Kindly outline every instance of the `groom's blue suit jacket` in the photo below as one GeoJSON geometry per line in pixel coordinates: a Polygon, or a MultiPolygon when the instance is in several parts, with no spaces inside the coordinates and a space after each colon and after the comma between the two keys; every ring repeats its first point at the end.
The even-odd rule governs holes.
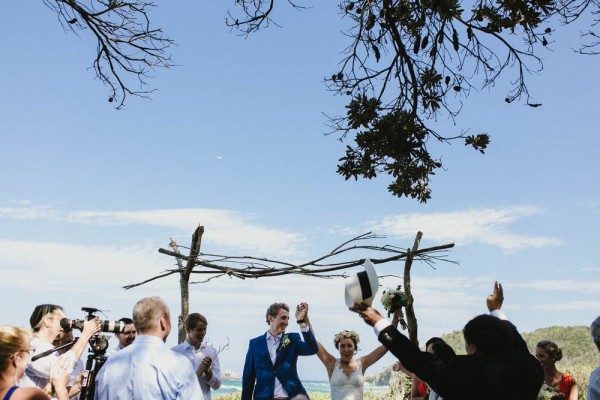
{"type": "Polygon", "coordinates": [[[249,347],[246,357],[243,374],[242,400],[264,400],[273,399],[275,381],[275,377],[280,381],[290,398],[300,393],[307,394],[299,379],[296,368],[298,356],[303,355],[313,355],[317,353],[318,347],[314,334],[310,330],[302,333],[304,342],[297,333],[284,334],[289,338],[289,344],[278,349],[275,364],[272,363],[267,346],[266,333],[249,341],[249,347]]]}

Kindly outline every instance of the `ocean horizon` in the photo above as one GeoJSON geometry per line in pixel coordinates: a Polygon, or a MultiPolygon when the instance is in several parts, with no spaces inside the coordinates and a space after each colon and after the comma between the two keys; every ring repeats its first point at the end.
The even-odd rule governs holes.
{"type": "MultiPolygon", "coordinates": [[[[237,392],[241,392],[242,384],[242,380],[223,380],[221,387],[217,390],[212,392],[213,397],[237,392]]],[[[329,393],[330,389],[329,382],[325,381],[303,380],[302,382],[307,392],[329,393]]],[[[388,390],[389,386],[376,386],[365,383],[363,388],[365,392],[371,392],[388,390]]]]}

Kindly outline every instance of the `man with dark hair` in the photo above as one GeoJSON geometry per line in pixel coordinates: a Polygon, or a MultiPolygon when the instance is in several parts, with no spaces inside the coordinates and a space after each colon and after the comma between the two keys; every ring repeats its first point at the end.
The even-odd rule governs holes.
{"type": "MultiPolygon", "coordinates": [[[[600,366],[595,368],[590,375],[586,399],[589,400],[600,400],[600,366]]],[[[593,341],[597,347],[600,352],[600,316],[598,316],[592,323],[590,327],[590,331],[593,341]]]]}
{"type": "Polygon", "coordinates": [[[128,400],[132,399],[155,400],[179,400],[185,399],[202,400],[203,396],[193,369],[188,360],[183,356],[170,350],[165,344],[167,338],[171,330],[170,313],[168,306],[160,297],[153,296],[139,300],[134,307],[133,314],[133,320],[139,334],[133,343],[110,357],[99,371],[96,377],[96,390],[94,398],[98,400],[128,400]]]}
{"type": "Polygon", "coordinates": [[[268,332],[250,341],[243,372],[242,391],[242,400],[285,400],[300,395],[306,395],[306,391],[301,383],[296,370],[298,356],[313,355],[318,352],[318,345],[311,328],[307,323],[308,304],[302,302],[297,306],[295,314],[297,322],[300,326],[304,342],[297,333],[284,334],[289,322],[289,307],[284,303],[273,303],[266,311],[266,321],[269,326],[268,332]]]}
{"type": "Polygon", "coordinates": [[[201,314],[197,313],[192,313],[187,316],[185,323],[186,337],[183,343],[173,347],[172,350],[182,354],[188,358],[192,364],[198,378],[205,400],[211,400],[211,389],[215,390],[219,389],[222,383],[220,369],[220,364],[217,350],[213,347],[203,342],[207,331],[208,320],[201,314]]]}
{"type": "Polygon", "coordinates": [[[358,304],[350,309],[360,314],[367,324],[373,326],[380,342],[396,356],[407,370],[411,371],[424,381],[437,393],[446,400],[460,399],[465,400],[475,399],[502,400],[506,399],[521,400],[535,400],[543,381],[543,372],[540,365],[529,352],[525,343],[515,327],[507,321],[499,319],[504,316],[500,309],[503,301],[502,286],[495,282],[493,294],[487,297],[488,308],[494,316],[482,315],[471,320],[465,327],[464,333],[467,355],[451,357],[446,363],[428,352],[421,352],[417,346],[392,326],[373,308],[358,304]]]}
{"type": "Polygon", "coordinates": [[[107,358],[113,355],[117,352],[130,345],[134,342],[137,332],[133,320],[130,318],[124,317],[118,320],[125,324],[124,331],[120,333],[116,333],[115,336],[117,338],[118,342],[117,346],[111,351],[106,354],[107,358]]]}

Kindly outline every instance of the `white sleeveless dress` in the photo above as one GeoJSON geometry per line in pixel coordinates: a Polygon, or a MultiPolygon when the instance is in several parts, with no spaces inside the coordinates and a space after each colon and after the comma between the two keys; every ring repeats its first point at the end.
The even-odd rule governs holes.
{"type": "Polygon", "coordinates": [[[356,368],[349,377],[346,375],[340,367],[340,360],[339,357],[336,361],[330,381],[331,396],[331,400],[363,400],[363,391],[364,377],[362,371],[362,365],[360,360],[356,360],[356,368]]]}

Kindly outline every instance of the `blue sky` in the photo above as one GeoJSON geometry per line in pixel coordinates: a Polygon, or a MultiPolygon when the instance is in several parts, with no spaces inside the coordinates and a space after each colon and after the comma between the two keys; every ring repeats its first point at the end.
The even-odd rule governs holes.
{"type": "MultiPolygon", "coordinates": [[[[541,74],[528,76],[533,102],[544,103],[538,108],[504,102],[507,79],[466,99],[456,125],[442,116],[436,124],[451,136],[466,128],[490,133],[493,140],[485,156],[458,144],[431,146],[447,168],[432,179],[433,198],[425,205],[389,195],[385,177],[372,181],[346,182],[334,171],[346,145],[324,134],[327,115],[342,113],[345,100],[325,91],[323,78],[336,71],[339,54],[345,46],[334,4],[316,6],[300,13],[282,6],[274,17],[281,23],[246,39],[231,33],[224,23],[227,5],[185,1],[162,3],[152,12],[155,21],[179,45],[172,50],[177,67],[156,72],[149,84],[158,89],[149,101],[130,97],[120,112],[107,102],[108,93],[89,70],[96,46],[85,32],[78,37],[64,32],[52,12],[44,6],[16,2],[0,5],[0,52],[4,57],[0,72],[0,139],[0,254],[2,323],[24,326],[37,303],[61,303],[71,318],[81,318],[83,305],[109,310],[107,320],[129,315],[137,299],[158,294],[170,303],[174,324],[179,311],[178,279],[172,277],[127,291],[120,287],[149,278],[172,266],[174,260],[156,252],[172,238],[186,247],[197,224],[205,225],[202,250],[212,253],[254,255],[301,262],[322,255],[353,236],[369,231],[388,236],[384,243],[410,248],[417,230],[425,232],[421,247],[456,242],[448,257],[460,264],[413,265],[413,285],[421,341],[462,327],[469,318],[485,311],[485,298],[496,279],[505,285],[507,314],[524,332],[551,325],[588,325],[600,311],[600,264],[597,259],[600,207],[597,122],[600,59],[573,55],[579,31],[566,28],[543,56],[546,64],[541,74]]],[[[282,300],[291,305],[307,300],[318,337],[333,352],[332,335],[343,329],[355,329],[361,336],[363,353],[378,345],[370,329],[344,307],[342,279],[323,280],[288,277],[251,281],[224,278],[191,287],[191,310],[207,315],[211,342],[218,346],[230,339],[230,348],[221,354],[222,367],[241,372],[248,340],[265,331],[264,312],[269,303],[282,300]]],[[[326,380],[325,370],[315,356],[300,361],[301,377],[326,380]]],[[[377,267],[380,274],[401,274],[402,263],[377,267]]],[[[369,371],[375,373],[392,362],[390,355],[369,371]]],[[[390,277],[382,281],[383,289],[402,283],[390,277]]],[[[168,343],[177,342],[173,332],[168,343]]]]}

